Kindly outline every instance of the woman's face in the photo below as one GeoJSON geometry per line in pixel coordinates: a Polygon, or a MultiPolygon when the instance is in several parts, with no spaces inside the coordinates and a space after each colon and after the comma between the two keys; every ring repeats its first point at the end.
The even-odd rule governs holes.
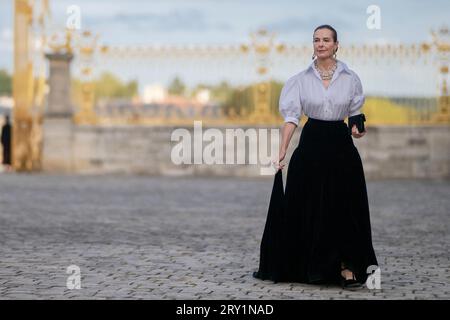
{"type": "Polygon", "coordinates": [[[325,28],[321,29],[317,29],[313,36],[314,53],[318,58],[322,59],[326,59],[332,57],[334,53],[338,46],[338,42],[334,42],[333,36],[333,32],[328,29],[325,28]]]}

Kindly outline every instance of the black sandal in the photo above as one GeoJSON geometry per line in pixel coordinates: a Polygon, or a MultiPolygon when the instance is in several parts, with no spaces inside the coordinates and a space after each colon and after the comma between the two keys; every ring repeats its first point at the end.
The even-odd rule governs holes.
{"type": "Polygon", "coordinates": [[[349,269],[343,266],[341,268],[341,285],[343,289],[346,288],[357,288],[362,286],[362,285],[357,279],[356,281],[355,273],[349,269]],[[348,270],[352,272],[352,279],[347,279],[343,276],[342,275],[342,271],[345,271],[343,270],[348,270]]]}

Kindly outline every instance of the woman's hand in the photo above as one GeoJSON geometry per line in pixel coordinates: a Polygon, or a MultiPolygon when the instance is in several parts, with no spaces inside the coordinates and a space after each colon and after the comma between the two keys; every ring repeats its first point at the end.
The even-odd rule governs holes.
{"type": "Polygon", "coordinates": [[[281,143],[279,147],[279,152],[278,159],[272,161],[275,168],[277,171],[281,169],[282,170],[283,169],[285,164],[282,163],[286,155],[286,150],[288,149],[289,143],[294,132],[298,125],[292,122],[285,122],[282,128],[282,136],[281,143]]]}
{"type": "Polygon", "coordinates": [[[367,130],[361,133],[360,134],[357,128],[355,123],[352,128],[352,136],[355,138],[362,138],[360,137],[364,136],[367,131],[367,130]]]}
{"type": "Polygon", "coordinates": [[[283,163],[281,163],[284,159],[286,155],[286,150],[282,149],[280,149],[279,153],[278,160],[273,162],[277,171],[280,169],[282,170],[284,168],[285,164],[283,163]]]}

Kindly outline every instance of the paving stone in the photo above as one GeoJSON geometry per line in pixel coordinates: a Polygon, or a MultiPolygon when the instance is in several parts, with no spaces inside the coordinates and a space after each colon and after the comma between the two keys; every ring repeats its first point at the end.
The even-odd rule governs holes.
{"type": "Polygon", "coordinates": [[[381,290],[343,290],[337,286],[317,286],[302,284],[275,283],[254,279],[251,273],[257,269],[259,260],[259,246],[264,226],[273,179],[244,179],[222,178],[125,176],[115,175],[83,176],[32,174],[0,174],[0,256],[0,299],[274,299],[450,299],[449,239],[450,233],[450,181],[426,180],[391,180],[367,182],[371,213],[372,235],[375,249],[381,268],[381,290]],[[79,266],[81,275],[81,289],[68,289],[66,285],[69,275],[66,269],[71,265],[79,266]]]}

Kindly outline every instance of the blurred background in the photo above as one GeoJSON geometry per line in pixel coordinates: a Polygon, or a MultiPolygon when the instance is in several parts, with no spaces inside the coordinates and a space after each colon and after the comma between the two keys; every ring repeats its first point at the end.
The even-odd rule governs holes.
{"type": "MultiPolygon", "coordinates": [[[[0,123],[4,122],[4,114],[11,117],[10,146],[11,166],[4,162],[4,171],[20,172],[121,173],[168,175],[204,175],[259,176],[259,164],[228,164],[224,165],[188,164],[176,165],[171,160],[173,130],[182,127],[193,133],[193,120],[201,120],[204,128],[215,128],[223,132],[228,128],[280,128],[283,122],[278,110],[278,101],[283,82],[311,64],[313,30],[320,24],[330,24],[338,31],[339,49],[336,56],[359,74],[367,100],[361,112],[366,114],[368,133],[364,138],[354,140],[360,151],[368,178],[448,178],[450,163],[448,72],[450,49],[448,19],[449,1],[433,1],[433,5],[418,1],[357,1],[324,1],[317,3],[302,1],[223,1],[207,0],[163,1],[7,0],[0,3],[0,123]]],[[[244,150],[248,159],[257,151],[249,147],[244,150]]],[[[292,145],[297,143],[300,130],[296,130],[292,145]]],[[[307,119],[303,114],[301,124],[307,119]]]]}

